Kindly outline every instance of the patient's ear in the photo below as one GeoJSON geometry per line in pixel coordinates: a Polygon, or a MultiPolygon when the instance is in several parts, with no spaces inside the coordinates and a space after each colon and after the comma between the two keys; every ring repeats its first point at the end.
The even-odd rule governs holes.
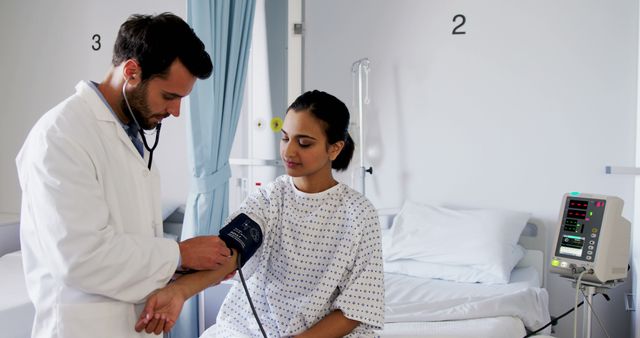
{"type": "Polygon", "coordinates": [[[343,148],[344,148],[345,142],[343,141],[339,141],[335,143],[330,145],[329,148],[329,154],[331,161],[334,161],[340,153],[343,148]]]}

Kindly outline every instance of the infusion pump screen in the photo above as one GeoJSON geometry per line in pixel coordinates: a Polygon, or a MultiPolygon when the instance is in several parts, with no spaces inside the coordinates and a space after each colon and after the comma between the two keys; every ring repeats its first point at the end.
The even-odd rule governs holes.
{"type": "Polygon", "coordinates": [[[556,254],[558,256],[589,261],[593,261],[595,257],[602,222],[605,208],[605,200],[590,199],[584,198],[574,198],[568,197],[565,206],[562,219],[560,235],[558,239],[556,254]]]}

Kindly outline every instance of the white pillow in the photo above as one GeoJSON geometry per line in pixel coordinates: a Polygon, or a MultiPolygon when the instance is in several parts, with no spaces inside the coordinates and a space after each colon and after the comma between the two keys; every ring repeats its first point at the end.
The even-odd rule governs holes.
{"type": "Polygon", "coordinates": [[[401,269],[395,261],[404,262],[403,273],[409,274],[413,271],[423,271],[421,275],[426,276],[423,269],[416,269],[414,263],[406,264],[407,260],[417,262],[427,263],[429,278],[438,278],[465,282],[508,283],[511,270],[522,257],[523,251],[515,249],[518,239],[530,216],[528,213],[505,210],[489,209],[479,209],[459,210],[418,204],[407,200],[400,212],[396,217],[383,246],[385,262],[392,269],[401,269]],[[476,274],[470,272],[462,272],[458,269],[476,269],[476,274]]]}

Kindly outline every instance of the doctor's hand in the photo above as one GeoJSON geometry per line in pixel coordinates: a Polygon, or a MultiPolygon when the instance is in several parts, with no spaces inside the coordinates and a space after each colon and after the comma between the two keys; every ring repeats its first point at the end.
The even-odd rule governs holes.
{"type": "Polygon", "coordinates": [[[150,295],[147,301],[138,321],[134,327],[137,332],[144,330],[148,333],[152,333],[159,334],[163,332],[169,332],[174,326],[182,308],[184,303],[187,298],[184,293],[177,284],[170,284],[165,287],[154,292],[150,295]]]}
{"type": "Polygon", "coordinates": [[[217,236],[199,236],[180,242],[179,245],[183,268],[198,270],[216,270],[231,259],[230,254],[230,250],[222,240],[217,236]]]}

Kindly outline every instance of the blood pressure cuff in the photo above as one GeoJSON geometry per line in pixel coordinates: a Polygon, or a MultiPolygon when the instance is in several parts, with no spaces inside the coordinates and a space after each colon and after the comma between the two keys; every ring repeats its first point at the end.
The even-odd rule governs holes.
{"type": "Polygon", "coordinates": [[[259,225],[245,214],[241,213],[219,231],[219,238],[223,240],[229,248],[236,249],[240,255],[240,267],[242,267],[253,255],[258,249],[262,243],[263,239],[262,231],[259,225]]]}

